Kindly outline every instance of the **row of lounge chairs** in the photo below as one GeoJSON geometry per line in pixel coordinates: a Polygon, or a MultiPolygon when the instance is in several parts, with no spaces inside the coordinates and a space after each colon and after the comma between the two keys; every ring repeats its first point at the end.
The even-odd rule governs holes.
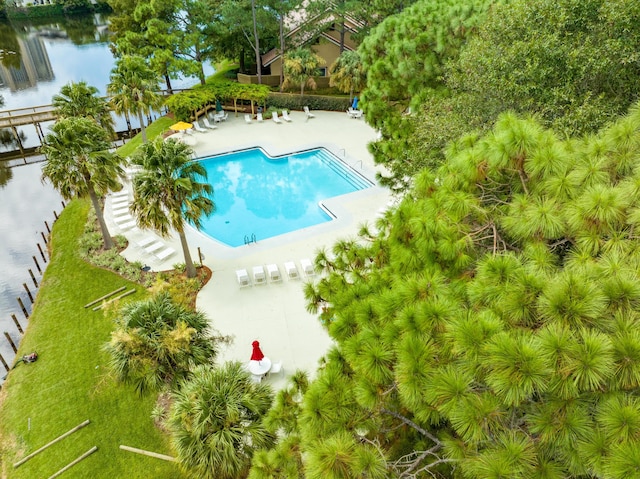
{"type": "MultiPolygon", "coordinates": [[[[280,117],[277,111],[272,112],[271,118],[275,123],[280,124],[284,121],[287,122],[292,122],[292,119],[289,115],[288,110],[282,110],[282,116],[280,117]]],[[[309,118],[313,118],[316,116],[310,112],[309,108],[305,105],[304,110],[307,119],[309,118]]],[[[258,112],[256,116],[256,122],[263,122],[264,118],[262,112],[258,112]]],[[[248,114],[245,114],[245,122],[249,124],[253,123],[252,115],[248,114]]]]}
{"type": "MultiPolygon", "coordinates": [[[[119,230],[123,231],[136,228],[136,222],[130,213],[129,206],[129,196],[128,191],[124,191],[111,194],[111,204],[113,220],[119,230]]],[[[166,244],[154,236],[149,236],[139,241],[135,242],[137,246],[141,248],[144,252],[154,256],[159,260],[164,260],[176,252],[173,248],[166,246],[166,244]]]]}
{"type": "MultiPolygon", "coordinates": [[[[266,282],[275,283],[281,282],[283,278],[280,269],[277,264],[268,264],[265,266],[260,265],[252,267],[252,278],[246,269],[242,269],[236,270],[236,279],[241,288],[254,285],[268,284],[266,282]]],[[[301,279],[301,272],[307,277],[315,275],[315,271],[313,265],[309,259],[305,258],[300,260],[300,271],[294,261],[288,261],[283,264],[287,277],[291,280],[301,279]]]]}

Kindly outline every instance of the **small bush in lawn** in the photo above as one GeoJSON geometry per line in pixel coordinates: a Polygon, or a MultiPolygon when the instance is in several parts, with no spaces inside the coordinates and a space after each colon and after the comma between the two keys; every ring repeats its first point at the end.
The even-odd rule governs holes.
{"type": "Polygon", "coordinates": [[[184,263],[177,263],[172,266],[174,270],[179,271],[177,272],[184,273],[186,270],[186,264],[184,263]]]}

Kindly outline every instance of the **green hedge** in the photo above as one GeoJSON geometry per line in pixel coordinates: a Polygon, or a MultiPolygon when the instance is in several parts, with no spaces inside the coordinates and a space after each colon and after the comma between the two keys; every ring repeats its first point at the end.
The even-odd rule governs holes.
{"type": "Polygon", "coordinates": [[[303,110],[303,106],[307,106],[311,109],[330,111],[345,111],[350,107],[351,103],[348,97],[323,96],[317,95],[303,95],[287,93],[280,93],[272,92],[267,99],[267,107],[274,107],[279,109],[298,110],[303,110]]]}

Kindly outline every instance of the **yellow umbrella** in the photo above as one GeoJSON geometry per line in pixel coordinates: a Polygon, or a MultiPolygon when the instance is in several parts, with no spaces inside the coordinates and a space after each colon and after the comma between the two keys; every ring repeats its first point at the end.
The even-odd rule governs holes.
{"type": "Polygon", "coordinates": [[[170,129],[176,131],[182,131],[187,130],[192,128],[194,126],[190,123],[188,123],[181,121],[177,123],[170,126],[170,129]]]}

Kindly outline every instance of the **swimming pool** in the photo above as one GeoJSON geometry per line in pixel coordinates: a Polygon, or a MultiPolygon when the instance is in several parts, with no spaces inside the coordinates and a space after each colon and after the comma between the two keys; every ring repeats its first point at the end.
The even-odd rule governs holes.
{"type": "Polygon", "coordinates": [[[372,183],[354,171],[323,147],[270,158],[261,148],[253,148],[199,160],[207,171],[209,183],[214,187],[213,199],[216,206],[216,212],[204,220],[201,232],[229,246],[235,247],[322,223],[334,219],[318,204],[323,200],[371,187],[372,183]]]}

